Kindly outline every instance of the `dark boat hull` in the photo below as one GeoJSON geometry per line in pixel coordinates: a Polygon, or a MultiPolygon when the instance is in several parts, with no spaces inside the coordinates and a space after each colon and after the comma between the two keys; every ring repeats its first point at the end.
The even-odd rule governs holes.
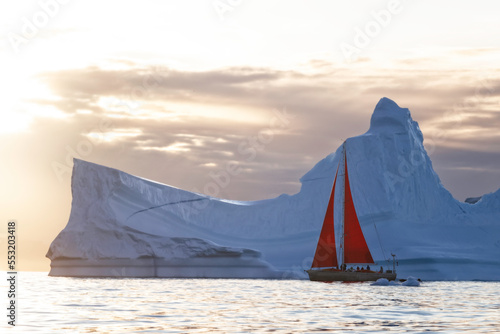
{"type": "Polygon", "coordinates": [[[322,281],[326,282],[339,281],[350,281],[354,282],[365,281],[375,281],[381,278],[385,278],[388,280],[395,280],[397,275],[396,273],[389,273],[367,272],[355,271],[351,272],[347,271],[323,270],[307,270],[307,272],[311,281],[322,281]]]}

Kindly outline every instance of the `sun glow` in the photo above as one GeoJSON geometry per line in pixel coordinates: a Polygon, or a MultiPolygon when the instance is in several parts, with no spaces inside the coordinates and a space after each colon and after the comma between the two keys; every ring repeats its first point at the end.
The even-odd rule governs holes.
{"type": "Polygon", "coordinates": [[[0,134],[6,134],[22,132],[26,131],[28,129],[32,119],[32,117],[25,113],[7,110],[0,114],[0,134]]]}

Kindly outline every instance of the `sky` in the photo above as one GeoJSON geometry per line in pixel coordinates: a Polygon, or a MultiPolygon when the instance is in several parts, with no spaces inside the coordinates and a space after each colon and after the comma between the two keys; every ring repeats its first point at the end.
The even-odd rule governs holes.
{"type": "Polygon", "coordinates": [[[492,192],[500,188],[500,76],[499,1],[341,1],[257,0],[109,1],[47,0],[15,2],[0,0],[0,211],[2,247],[6,246],[7,221],[17,220],[18,270],[49,270],[49,260],[44,257],[51,242],[66,225],[71,207],[71,170],[74,157],[100,164],[180,188],[234,200],[257,200],[300,191],[300,177],[339,146],[344,139],[367,132],[374,106],[384,96],[407,108],[423,132],[426,149],[444,186],[459,200],[492,192]],[[206,185],[229,166],[237,166],[239,173],[215,193],[206,185]]]}

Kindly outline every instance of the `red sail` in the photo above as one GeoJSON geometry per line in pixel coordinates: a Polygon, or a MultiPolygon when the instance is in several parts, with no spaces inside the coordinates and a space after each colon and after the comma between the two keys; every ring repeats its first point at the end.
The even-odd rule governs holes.
{"type": "Polygon", "coordinates": [[[337,177],[337,173],[336,173],[331,194],[325,216],[319,240],[318,241],[317,247],[312,266],[312,268],[329,267],[337,267],[338,263],[336,251],[335,239],[334,230],[334,202],[335,186],[337,177]]]}
{"type": "Polygon", "coordinates": [[[347,168],[347,160],[345,154],[345,200],[344,223],[344,263],[374,263],[373,259],[370,252],[361,229],[352,198],[347,168]]]}

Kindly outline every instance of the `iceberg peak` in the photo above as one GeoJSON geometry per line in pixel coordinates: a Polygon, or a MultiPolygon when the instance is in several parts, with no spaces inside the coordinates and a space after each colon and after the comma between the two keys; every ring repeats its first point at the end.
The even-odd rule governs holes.
{"type": "Polygon", "coordinates": [[[368,132],[373,133],[394,133],[407,132],[413,121],[411,117],[409,109],[400,107],[391,99],[384,97],[379,100],[371,117],[370,128],[368,132]]]}

